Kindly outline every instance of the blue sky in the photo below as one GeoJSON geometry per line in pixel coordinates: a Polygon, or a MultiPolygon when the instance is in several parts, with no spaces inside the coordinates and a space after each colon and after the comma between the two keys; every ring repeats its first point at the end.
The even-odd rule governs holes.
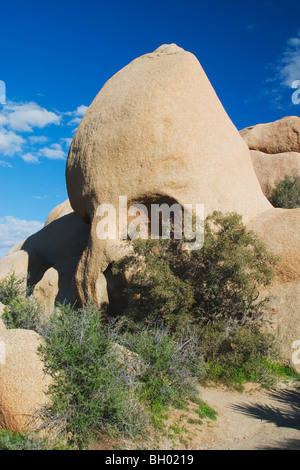
{"type": "Polygon", "coordinates": [[[269,122],[287,115],[299,115],[300,106],[291,102],[293,80],[300,80],[300,2],[296,0],[253,0],[249,2],[238,0],[215,0],[210,2],[198,0],[109,0],[54,0],[34,1],[0,0],[0,79],[6,83],[6,104],[0,106],[0,256],[4,255],[9,248],[41,227],[51,209],[67,198],[65,182],[65,169],[68,150],[73,135],[86,109],[106,81],[121,68],[136,57],[152,51],[164,43],[175,43],[197,56],[230,117],[238,129],[261,122],[269,122]]]}

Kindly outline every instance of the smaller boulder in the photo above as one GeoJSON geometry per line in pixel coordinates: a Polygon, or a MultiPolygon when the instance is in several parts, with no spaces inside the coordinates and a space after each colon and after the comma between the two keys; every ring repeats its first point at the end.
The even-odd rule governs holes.
{"type": "Polygon", "coordinates": [[[300,153],[296,152],[288,152],[276,154],[267,154],[260,151],[250,150],[252,160],[254,168],[263,192],[269,198],[272,192],[275,187],[277,182],[284,181],[285,175],[289,175],[300,178],[300,153]]]}
{"type": "Polygon", "coordinates": [[[288,116],[279,120],[269,123],[255,125],[241,130],[240,134],[247,144],[250,150],[257,150],[269,154],[276,154],[286,152],[300,152],[300,118],[296,116],[288,116]]]}
{"type": "Polygon", "coordinates": [[[51,378],[44,371],[44,365],[38,353],[38,349],[41,343],[42,339],[37,333],[29,330],[14,329],[0,331],[0,344],[1,348],[0,367],[0,428],[8,429],[12,432],[34,430],[40,424],[35,412],[47,403],[46,391],[51,382],[51,378]]]}

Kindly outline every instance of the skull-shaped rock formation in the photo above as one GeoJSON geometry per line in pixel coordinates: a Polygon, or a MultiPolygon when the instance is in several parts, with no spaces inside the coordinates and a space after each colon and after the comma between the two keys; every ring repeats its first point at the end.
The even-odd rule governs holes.
{"type": "Polygon", "coordinates": [[[119,196],[127,196],[128,206],[139,202],[148,207],[151,202],[161,203],[204,204],[206,215],[214,210],[235,211],[242,214],[245,222],[271,207],[262,192],[253,168],[249,150],[225,111],[200,64],[193,54],[173,44],[161,46],[152,53],[141,56],[114,75],[103,87],[90,106],[77,129],[69,153],[66,172],[67,187],[72,208],[85,221],[91,224],[90,239],[79,263],[75,278],[75,295],[80,304],[91,298],[100,303],[107,300],[105,272],[113,261],[121,256],[123,244],[118,240],[99,240],[97,233],[97,209],[100,204],[113,204],[118,214],[119,196]]]}

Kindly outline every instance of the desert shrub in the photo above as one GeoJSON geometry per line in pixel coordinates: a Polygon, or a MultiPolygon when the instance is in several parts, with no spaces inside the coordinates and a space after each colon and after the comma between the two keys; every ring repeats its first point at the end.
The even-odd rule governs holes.
{"type": "Polygon", "coordinates": [[[119,335],[118,341],[141,358],[142,362],[139,379],[141,383],[140,394],[141,401],[145,401],[152,406],[178,406],[186,400],[193,400],[198,396],[197,385],[199,376],[204,372],[203,360],[201,355],[197,346],[197,338],[192,331],[186,331],[186,335],[175,339],[170,333],[168,329],[158,326],[148,327],[138,327],[128,330],[124,333],[119,335]]]}
{"type": "Polygon", "coordinates": [[[59,434],[71,436],[71,441],[81,448],[101,431],[130,438],[145,431],[154,409],[174,405],[197,396],[196,386],[199,374],[203,367],[202,359],[193,342],[193,335],[176,340],[170,336],[168,331],[160,327],[147,328],[143,326],[133,326],[122,320],[106,323],[102,318],[102,312],[92,305],[76,310],[68,305],[60,305],[51,317],[45,335],[45,344],[41,346],[40,351],[46,370],[52,377],[54,381],[48,392],[51,403],[41,412],[45,427],[54,427],[59,434]]]}
{"type": "Polygon", "coordinates": [[[202,381],[210,380],[219,381],[228,384],[238,384],[249,381],[257,382],[263,385],[272,385],[274,377],[266,359],[269,358],[273,360],[277,357],[277,353],[273,336],[252,325],[244,326],[240,326],[228,334],[225,322],[208,324],[199,329],[199,346],[205,362],[206,369],[206,373],[201,376],[202,381]]]}
{"type": "Polygon", "coordinates": [[[169,336],[178,340],[188,328],[196,337],[190,346],[202,355],[206,369],[206,375],[202,370],[198,377],[230,382],[242,382],[248,379],[264,382],[268,381],[267,369],[264,361],[273,348],[273,339],[261,331],[259,327],[263,322],[263,313],[268,299],[258,297],[260,288],[269,285],[273,278],[273,267],[276,261],[275,257],[268,252],[260,240],[243,225],[241,216],[235,213],[225,215],[216,211],[205,220],[204,231],[204,246],[201,250],[187,251],[183,242],[176,240],[134,240],[132,254],[114,265],[112,269],[114,273],[126,272],[128,281],[124,289],[124,295],[127,305],[123,316],[135,324],[142,323],[150,326],[157,324],[169,329],[169,336]]]}
{"type": "Polygon", "coordinates": [[[27,432],[23,431],[19,432],[12,432],[8,430],[2,430],[0,433],[0,450],[9,450],[13,451],[20,450],[22,451],[27,450],[72,450],[72,447],[68,445],[62,441],[48,440],[50,439],[43,438],[32,432],[27,432]]]}
{"type": "Polygon", "coordinates": [[[24,286],[24,280],[16,278],[16,277],[14,274],[0,281],[0,301],[6,306],[2,318],[7,328],[12,329],[19,328],[33,330],[40,333],[41,329],[42,319],[41,309],[37,301],[30,295],[30,291],[24,286]]]}
{"type": "Polygon", "coordinates": [[[300,178],[290,175],[286,175],[282,181],[277,182],[269,198],[270,201],[274,207],[290,209],[300,207],[300,178]]]}
{"type": "Polygon", "coordinates": [[[34,434],[28,434],[24,432],[18,433],[20,432],[11,432],[8,430],[0,431],[0,450],[13,450],[11,451],[20,450],[45,450],[46,446],[46,442],[34,434]]]}
{"type": "Polygon", "coordinates": [[[224,215],[216,211],[205,220],[204,248],[188,252],[183,242],[176,240],[133,240],[133,253],[113,266],[113,273],[128,271],[129,281],[123,292],[128,306],[123,314],[135,321],[152,322],[161,322],[172,331],[178,331],[187,326],[198,326],[218,321],[226,321],[228,330],[250,322],[258,321],[264,310],[264,301],[258,301],[260,287],[271,284],[275,259],[266,249],[260,240],[243,225],[241,216],[235,213],[224,215]]]}
{"type": "Polygon", "coordinates": [[[100,430],[112,433],[119,432],[127,436],[133,436],[144,429],[146,418],[136,398],[136,390],[139,385],[133,370],[129,371],[127,367],[119,358],[111,336],[101,320],[101,312],[91,305],[84,309],[76,310],[67,305],[60,305],[51,318],[47,333],[45,338],[46,342],[41,348],[40,352],[46,365],[46,370],[53,378],[54,384],[49,388],[50,404],[44,411],[43,415],[46,425],[55,427],[60,434],[70,434],[74,442],[80,446],[96,435],[100,430]]]}
{"type": "Polygon", "coordinates": [[[17,299],[20,295],[25,297],[26,293],[26,289],[24,286],[24,279],[18,279],[14,273],[9,276],[1,280],[0,281],[0,302],[5,305],[9,305],[12,301],[17,299]]]}

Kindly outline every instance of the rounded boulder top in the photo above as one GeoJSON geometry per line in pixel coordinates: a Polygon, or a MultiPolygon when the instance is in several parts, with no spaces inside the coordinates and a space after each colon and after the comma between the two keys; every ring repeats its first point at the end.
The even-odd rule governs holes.
{"type": "Polygon", "coordinates": [[[67,187],[71,206],[83,220],[90,222],[99,203],[117,203],[119,195],[126,195],[129,203],[146,200],[151,195],[167,196],[181,204],[204,204],[206,215],[214,210],[239,212],[248,220],[271,207],[262,192],[253,167],[249,150],[228,116],[195,55],[174,44],[164,44],[151,53],[135,59],[113,76],[102,88],[90,106],[77,129],[69,153],[66,171],[67,187]]]}

